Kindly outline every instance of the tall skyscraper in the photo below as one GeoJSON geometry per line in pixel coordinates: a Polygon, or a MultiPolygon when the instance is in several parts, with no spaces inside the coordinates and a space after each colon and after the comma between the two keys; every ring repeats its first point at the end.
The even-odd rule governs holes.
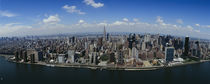
{"type": "Polygon", "coordinates": [[[146,48],[146,44],[147,43],[143,42],[142,41],[141,50],[145,50],[146,48]]]}
{"type": "Polygon", "coordinates": [[[17,50],[15,53],[15,59],[17,63],[19,60],[19,52],[17,50]]]}
{"type": "Polygon", "coordinates": [[[186,59],[188,57],[189,53],[189,37],[188,36],[186,37],[185,38],[184,50],[184,54],[182,55],[184,55],[183,58],[186,59]]]}
{"type": "Polygon", "coordinates": [[[133,47],[132,50],[132,57],[137,60],[138,60],[138,54],[139,54],[137,49],[135,48],[137,47],[133,47]]]}
{"type": "Polygon", "coordinates": [[[197,47],[196,51],[196,55],[199,59],[201,55],[201,50],[200,46],[199,41],[197,41],[195,42],[196,46],[196,49],[197,47]]]}
{"type": "Polygon", "coordinates": [[[85,50],[88,49],[88,42],[85,42],[85,50]]]}
{"type": "Polygon", "coordinates": [[[106,29],[104,25],[104,30],[103,41],[106,41],[106,29]]]}
{"type": "Polygon", "coordinates": [[[23,58],[24,56],[24,62],[27,62],[27,51],[24,51],[23,58]]]}
{"type": "Polygon", "coordinates": [[[122,50],[120,50],[118,56],[118,64],[124,64],[124,58],[122,50]]]}
{"type": "Polygon", "coordinates": [[[39,51],[38,54],[38,61],[43,61],[44,60],[43,56],[43,52],[41,51],[39,51]]]}
{"type": "Polygon", "coordinates": [[[75,51],[73,50],[68,50],[67,54],[68,52],[68,61],[69,59],[70,63],[74,63],[75,59],[74,61],[75,57],[74,59],[75,51]]]}
{"type": "Polygon", "coordinates": [[[134,41],[135,43],[136,41],[136,39],[135,34],[130,34],[128,40],[129,44],[129,48],[132,49],[134,41]]]}
{"type": "Polygon", "coordinates": [[[31,60],[30,61],[31,63],[35,63],[35,54],[31,54],[30,57],[31,60]]]}
{"type": "Polygon", "coordinates": [[[110,37],[109,39],[110,34],[108,33],[107,32],[106,39],[108,41],[110,41],[110,37]]]}
{"type": "Polygon", "coordinates": [[[167,63],[173,61],[174,55],[174,49],[175,51],[174,47],[166,47],[165,52],[165,59],[167,63]]]}

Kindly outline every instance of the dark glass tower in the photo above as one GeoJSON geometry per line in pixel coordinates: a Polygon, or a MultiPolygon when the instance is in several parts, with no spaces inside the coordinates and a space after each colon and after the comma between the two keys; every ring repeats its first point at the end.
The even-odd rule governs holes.
{"type": "Polygon", "coordinates": [[[23,54],[24,60],[24,62],[27,62],[27,51],[24,51],[24,56],[23,54]]]}
{"type": "Polygon", "coordinates": [[[31,63],[35,63],[35,55],[33,54],[30,55],[31,61],[31,63]]]}
{"type": "Polygon", "coordinates": [[[15,53],[15,59],[17,63],[19,60],[19,52],[17,50],[15,53]]]}
{"type": "Polygon", "coordinates": [[[189,49],[189,37],[185,37],[184,52],[184,56],[182,56],[186,59],[188,57],[189,49]]]}

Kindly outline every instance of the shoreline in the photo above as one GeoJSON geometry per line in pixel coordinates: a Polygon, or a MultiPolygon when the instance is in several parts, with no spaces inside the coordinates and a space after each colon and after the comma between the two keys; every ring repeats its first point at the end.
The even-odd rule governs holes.
{"type": "Polygon", "coordinates": [[[208,62],[210,61],[210,60],[206,60],[196,61],[190,62],[179,64],[177,64],[169,66],[160,66],[144,67],[134,67],[118,66],[103,66],[95,65],[79,64],[52,64],[43,62],[33,63],[34,64],[27,62],[28,63],[22,62],[18,62],[11,60],[8,59],[13,56],[15,55],[10,55],[0,54],[1,57],[5,57],[6,60],[13,63],[24,64],[40,65],[42,66],[57,67],[61,67],[66,68],[64,67],[68,68],[66,67],[75,68],[81,68],[85,69],[98,70],[115,70],[130,71],[140,71],[153,70],[157,70],[159,69],[170,68],[184,66],[188,65],[201,63],[208,62]]]}

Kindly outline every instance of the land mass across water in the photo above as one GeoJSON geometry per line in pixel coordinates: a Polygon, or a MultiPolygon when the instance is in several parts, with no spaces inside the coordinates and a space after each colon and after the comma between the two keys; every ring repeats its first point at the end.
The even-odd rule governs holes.
{"type": "Polygon", "coordinates": [[[13,38],[6,37],[0,38],[0,53],[5,54],[11,54],[15,55],[7,58],[9,61],[19,63],[32,64],[36,64],[55,67],[55,66],[60,67],[71,67],[82,68],[99,69],[122,70],[153,70],[168,67],[182,66],[184,65],[198,63],[208,61],[210,58],[210,42],[205,40],[201,40],[191,39],[187,36],[185,38],[172,36],[168,35],[164,35],[154,34],[156,35],[144,34],[144,35],[132,33],[128,34],[118,34],[114,35],[106,32],[106,28],[104,26],[104,30],[103,34],[95,35],[64,36],[40,37],[39,36],[35,37],[11,37],[13,38]]]}

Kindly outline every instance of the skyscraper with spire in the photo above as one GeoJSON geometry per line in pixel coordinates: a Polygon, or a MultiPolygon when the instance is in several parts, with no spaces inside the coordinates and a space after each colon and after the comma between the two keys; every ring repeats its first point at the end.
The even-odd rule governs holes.
{"type": "Polygon", "coordinates": [[[103,41],[106,41],[106,29],[104,25],[104,30],[103,41]]]}

